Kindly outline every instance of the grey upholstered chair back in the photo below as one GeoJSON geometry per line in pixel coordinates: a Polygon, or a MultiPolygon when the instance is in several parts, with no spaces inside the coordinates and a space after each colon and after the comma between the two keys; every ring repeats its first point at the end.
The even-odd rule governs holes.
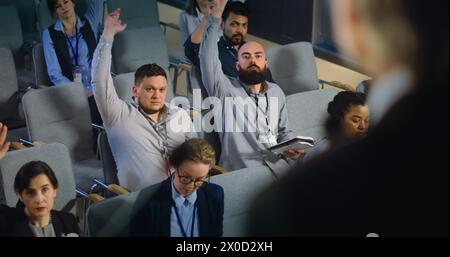
{"type": "Polygon", "coordinates": [[[9,152],[5,156],[0,162],[0,183],[1,191],[0,199],[4,199],[1,202],[9,206],[14,207],[18,201],[18,197],[14,191],[14,178],[21,167],[25,164],[31,161],[42,161],[48,164],[54,172],[57,178],[59,184],[54,205],[54,209],[61,210],[68,202],[76,197],[74,176],[69,151],[65,146],[59,143],[51,143],[40,146],[9,152]]]}
{"type": "Polygon", "coordinates": [[[28,131],[30,141],[42,141],[47,143],[54,142],[60,142],[67,146],[75,162],[95,157],[94,156],[93,147],[94,141],[89,108],[83,85],[79,83],[68,83],[70,84],[54,86],[46,89],[34,90],[26,94],[23,98],[23,105],[28,131]]]}
{"type": "Polygon", "coordinates": [[[18,55],[23,44],[23,37],[22,32],[21,23],[17,9],[15,6],[0,6],[0,45],[9,48],[13,53],[16,57],[18,55]]]}
{"type": "Polygon", "coordinates": [[[318,74],[313,49],[311,43],[307,42],[299,42],[291,44],[284,45],[274,48],[268,50],[268,54],[269,66],[275,82],[282,88],[286,95],[288,95],[306,91],[319,89],[319,85],[318,74]]]}
{"type": "Polygon", "coordinates": [[[129,230],[131,221],[135,213],[139,210],[144,207],[147,202],[159,188],[161,184],[156,184],[139,191],[127,194],[109,198],[101,202],[96,203],[90,206],[87,212],[87,222],[89,235],[95,237],[100,236],[107,237],[130,236],[130,232],[129,230]]]}
{"type": "Polygon", "coordinates": [[[114,85],[118,96],[121,100],[126,101],[130,101],[132,98],[132,87],[134,84],[134,72],[130,72],[128,73],[120,74],[114,77],[113,80],[114,85]]]}
{"type": "Polygon", "coordinates": [[[159,18],[157,2],[156,0],[132,0],[134,1],[126,0],[107,0],[108,10],[109,14],[118,8],[122,9],[121,10],[121,20],[127,24],[128,29],[132,29],[137,28],[153,26],[159,26],[159,18]]]}
{"type": "Polygon", "coordinates": [[[329,89],[317,90],[305,92],[287,96],[286,101],[287,101],[288,117],[291,129],[293,129],[297,135],[313,137],[314,139],[318,140],[322,138],[326,135],[325,128],[325,123],[328,116],[327,111],[328,103],[333,100],[334,96],[339,92],[336,90],[331,88],[329,89]]]}
{"type": "Polygon", "coordinates": [[[117,237],[121,236],[124,237],[129,236],[130,218],[132,214],[134,204],[140,192],[133,192],[128,194],[113,197],[97,203],[92,204],[87,211],[87,220],[89,236],[96,237],[117,237]]]}
{"type": "Polygon", "coordinates": [[[34,75],[35,85],[38,86],[45,85],[43,86],[48,86],[52,85],[52,82],[51,82],[48,74],[47,67],[45,59],[43,47],[42,43],[38,43],[32,47],[32,59],[33,65],[32,67],[34,75]]]}
{"type": "Polygon", "coordinates": [[[4,47],[0,47],[0,102],[0,120],[8,119],[11,118],[12,114],[17,107],[17,103],[15,103],[13,98],[18,89],[17,79],[16,72],[13,55],[10,49],[4,47]]]}
{"type": "Polygon", "coordinates": [[[147,27],[128,29],[117,35],[115,39],[112,52],[113,64],[116,73],[119,74],[131,72],[135,72],[141,65],[152,63],[156,63],[168,71],[169,61],[165,39],[163,32],[160,26],[153,26],[151,27],[147,27]]]}
{"type": "MultiPolygon", "coordinates": [[[[133,73],[130,77],[125,77],[127,80],[133,77],[132,82],[134,82],[134,73],[136,70],[143,65],[151,63],[155,63],[162,67],[166,71],[168,87],[166,101],[170,101],[174,97],[172,81],[169,71],[169,56],[167,52],[166,40],[160,26],[154,26],[152,27],[146,27],[131,29],[127,29],[121,33],[116,35],[112,52],[112,62],[115,73],[119,74],[128,73],[133,73]]],[[[128,86],[134,85],[133,83],[128,86]]]]}
{"type": "MultiPolygon", "coordinates": [[[[211,182],[223,186],[225,196],[224,211],[224,236],[246,236],[246,223],[251,204],[260,191],[274,182],[275,178],[268,167],[262,166],[235,171],[216,176],[211,177],[211,182]]],[[[87,218],[90,236],[105,236],[109,237],[120,236],[129,236],[129,226],[133,215],[153,194],[161,186],[157,184],[143,190],[120,196],[114,197],[90,206],[87,213],[87,218]]]]}
{"type": "Polygon", "coordinates": [[[35,1],[33,0],[0,0],[0,6],[11,5],[15,6],[17,8],[19,16],[21,23],[22,31],[26,37],[26,35],[31,35],[36,33],[36,10],[35,1]]]}
{"type": "Polygon", "coordinates": [[[103,131],[99,133],[98,138],[98,146],[100,158],[102,163],[104,179],[104,183],[108,185],[113,184],[119,185],[119,183],[117,173],[117,166],[110,148],[106,131],[103,131]]]}
{"type": "Polygon", "coordinates": [[[249,209],[254,200],[263,189],[275,181],[275,177],[270,169],[266,166],[259,167],[253,167],[230,172],[211,177],[210,182],[223,186],[225,198],[224,209],[223,235],[228,236],[237,237],[246,236],[246,223],[250,209],[249,209]]]}

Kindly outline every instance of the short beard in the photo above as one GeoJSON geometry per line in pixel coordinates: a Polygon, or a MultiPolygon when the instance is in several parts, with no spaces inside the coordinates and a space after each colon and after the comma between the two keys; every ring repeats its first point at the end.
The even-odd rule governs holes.
{"type": "Polygon", "coordinates": [[[139,107],[145,114],[149,115],[153,115],[153,114],[161,112],[163,109],[164,111],[165,106],[163,103],[163,105],[159,110],[155,110],[147,108],[145,108],[143,104],[142,104],[137,101],[135,102],[137,102],[139,107]]]}
{"type": "Polygon", "coordinates": [[[148,115],[152,115],[160,112],[164,109],[162,108],[158,110],[154,110],[145,108],[141,106],[142,111],[146,114],[148,115]]]}
{"type": "Polygon", "coordinates": [[[239,33],[234,35],[230,38],[225,35],[224,36],[225,38],[235,46],[240,46],[242,43],[244,39],[244,36],[241,34],[239,33]],[[239,38],[239,40],[234,40],[235,38],[239,38]],[[240,36],[241,37],[236,37],[236,36],[240,36]]]}
{"type": "Polygon", "coordinates": [[[239,74],[239,79],[244,83],[248,85],[256,85],[266,81],[267,75],[267,67],[266,67],[261,71],[248,71],[241,68],[238,72],[239,74]]]}

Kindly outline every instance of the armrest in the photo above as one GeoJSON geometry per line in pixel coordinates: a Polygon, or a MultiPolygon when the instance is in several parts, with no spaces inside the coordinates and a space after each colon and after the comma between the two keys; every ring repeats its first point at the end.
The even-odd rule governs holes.
{"type": "Polygon", "coordinates": [[[128,190],[116,184],[113,184],[107,185],[101,181],[97,179],[94,179],[94,182],[98,185],[105,189],[118,195],[128,194],[129,192],[128,190]]]}
{"type": "Polygon", "coordinates": [[[103,201],[105,198],[97,194],[89,194],[88,196],[87,194],[87,199],[93,202],[96,202],[103,201]]]}
{"type": "Polygon", "coordinates": [[[351,91],[354,92],[355,90],[355,88],[347,84],[345,84],[341,82],[337,81],[333,81],[329,82],[330,81],[319,80],[319,83],[322,84],[322,89],[324,84],[330,86],[347,91],[351,91]]]}
{"type": "Polygon", "coordinates": [[[105,198],[97,194],[93,193],[89,194],[77,188],[76,189],[76,193],[81,196],[84,197],[93,202],[98,202],[104,200],[105,198]]]}
{"type": "Polygon", "coordinates": [[[92,128],[96,130],[97,131],[105,131],[105,129],[103,125],[95,124],[96,123],[91,123],[92,128]]]}
{"type": "Polygon", "coordinates": [[[10,147],[10,149],[15,150],[17,150],[26,149],[27,147],[19,142],[11,142],[10,147]]]}
{"type": "Polygon", "coordinates": [[[49,88],[49,86],[43,85],[37,85],[36,88],[39,89],[45,89],[49,88]]]}
{"type": "Polygon", "coordinates": [[[35,141],[31,144],[35,147],[41,146],[47,143],[40,141],[35,141]]]}
{"type": "Polygon", "coordinates": [[[128,194],[129,192],[129,191],[122,187],[118,185],[114,184],[110,184],[108,187],[109,190],[114,193],[118,195],[128,194]]]}

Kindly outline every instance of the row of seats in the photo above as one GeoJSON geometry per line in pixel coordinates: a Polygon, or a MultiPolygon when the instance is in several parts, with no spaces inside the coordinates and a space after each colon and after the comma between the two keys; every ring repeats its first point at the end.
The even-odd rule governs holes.
{"type": "MultiPolygon", "coordinates": [[[[246,225],[251,205],[258,193],[275,181],[275,177],[268,167],[262,166],[244,169],[211,177],[211,182],[220,185],[224,190],[225,197],[224,208],[223,235],[227,237],[247,236],[246,225]]],[[[154,185],[151,189],[144,192],[140,191],[108,199],[90,206],[87,212],[88,235],[96,237],[119,237],[130,236],[129,231],[130,223],[133,218],[134,213],[142,207],[139,204],[150,198],[157,189],[159,185],[154,185]]]]}
{"type": "MultiPolygon", "coordinates": [[[[101,134],[99,141],[103,143],[102,163],[97,160],[92,150],[93,138],[89,117],[89,111],[82,85],[74,83],[68,86],[29,91],[23,98],[24,114],[28,126],[27,130],[30,141],[59,142],[65,145],[70,156],[75,184],[88,192],[94,178],[102,178],[112,182],[116,179],[112,156],[108,152],[106,134],[101,134]]],[[[336,90],[320,90],[312,47],[310,43],[298,43],[270,50],[268,53],[274,78],[287,94],[289,118],[292,126],[298,134],[319,138],[324,135],[323,127],[326,105],[336,94],[336,90]],[[279,63],[285,63],[292,59],[289,69],[279,63]],[[300,92],[311,90],[305,93],[300,92]]],[[[159,23],[156,1],[143,1],[143,3],[152,5],[143,7],[134,2],[113,0],[108,2],[109,12],[121,6],[123,17],[123,21],[129,25],[128,29],[117,36],[113,50],[113,70],[120,75],[115,76],[114,81],[119,97],[125,100],[129,99],[134,78],[133,73],[142,64],[156,62],[165,68],[169,69],[169,58],[163,33],[159,23]],[[145,10],[154,10],[151,15],[145,10]]],[[[267,168],[252,168],[243,171],[236,171],[229,174],[213,177],[212,181],[223,186],[226,194],[224,223],[225,235],[242,235],[244,222],[251,197],[263,186],[274,179],[267,168]],[[242,190],[238,183],[249,182],[242,185],[242,190]],[[255,177],[247,177],[254,172],[255,177]]],[[[45,80],[46,68],[41,45],[37,44],[33,49],[33,59],[36,85],[49,85],[45,80]],[[38,78],[39,73],[44,75],[38,78]]],[[[139,191],[110,201],[112,207],[123,201],[131,204],[124,206],[124,213],[129,213],[134,200],[139,196],[139,191]]],[[[90,218],[93,227],[100,223],[109,221],[95,221],[95,217],[101,218],[103,209],[94,205],[91,210],[99,210],[99,213],[90,218]]],[[[93,228],[92,235],[117,235],[112,232],[102,234],[93,228]]],[[[110,202],[98,203],[98,206],[104,206],[108,210],[110,202]]],[[[127,218],[122,218],[124,223],[117,223],[126,226],[127,218]]],[[[114,215],[122,216],[120,211],[114,215]]],[[[108,227],[99,231],[108,231],[108,227]]],[[[168,102],[173,96],[169,95],[168,102]]]]}

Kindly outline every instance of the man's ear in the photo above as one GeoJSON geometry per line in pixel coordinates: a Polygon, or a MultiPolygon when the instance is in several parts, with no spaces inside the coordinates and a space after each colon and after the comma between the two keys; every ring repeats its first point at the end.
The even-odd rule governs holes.
{"type": "Polygon", "coordinates": [[[139,86],[135,85],[133,85],[131,91],[132,89],[132,95],[133,99],[135,97],[137,97],[138,93],[139,86]]]}
{"type": "Polygon", "coordinates": [[[242,68],[239,66],[239,62],[237,62],[235,63],[236,67],[236,71],[237,69],[238,71],[242,68]]]}
{"type": "Polygon", "coordinates": [[[225,27],[224,22],[223,20],[220,25],[220,29],[223,30],[224,30],[224,25],[225,27]]]}

